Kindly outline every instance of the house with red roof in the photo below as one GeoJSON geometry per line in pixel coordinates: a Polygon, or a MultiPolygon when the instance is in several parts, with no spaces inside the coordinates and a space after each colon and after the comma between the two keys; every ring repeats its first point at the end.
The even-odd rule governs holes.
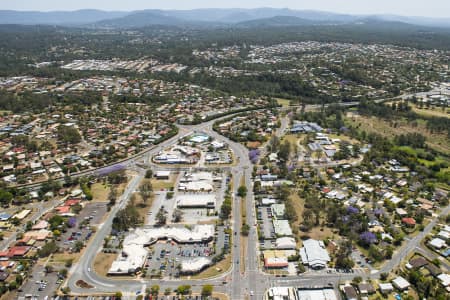
{"type": "Polygon", "coordinates": [[[416,223],[415,219],[408,217],[404,217],[406,218],[402,218],[402,223],[409,227],[413,227],[417,224],[416,223]]]}

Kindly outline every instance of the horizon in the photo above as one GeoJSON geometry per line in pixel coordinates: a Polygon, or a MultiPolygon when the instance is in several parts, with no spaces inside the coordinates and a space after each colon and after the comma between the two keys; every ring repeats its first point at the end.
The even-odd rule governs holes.
{"type": "Polygon", "coordinates": [[[248,1],[244,4],[240,1],[233,0],[211,4],[205,0],[196,0],[187,2],[176,0],[170,0],[162,4],[155,1],[134,0],[130,0],[126,2],[100,0],[94,1],[80,0],[75,3],[63,3],[59,2],[56,4],[51,0],[42,0],[38,2],[32,1],[12,1],[0,0],[0,10],[8,10],[26,12],[66,12],[82,10],[100,10],[110,12],[116,11],[125,12],[130,12],[144,10],[177,10],[181,11],[185,10],[206,9],[255,9],[262,8],[285,9],[307,11],[316,11],[340,14],[368,16],[373,15],[394,15],[406,17],[421,17],[441,19],[446,19],[450,18],[450,2],[443,0],[431,0],[426,2],[401,0],[395,1],[381,0],[376,3],[366,3],[356,0],[349,0],[344,4],[337,1],[325,0],[318,0],[313,3],[304,3],[291,0],[277,1],[275,5],[270,1],[248,1]]]}

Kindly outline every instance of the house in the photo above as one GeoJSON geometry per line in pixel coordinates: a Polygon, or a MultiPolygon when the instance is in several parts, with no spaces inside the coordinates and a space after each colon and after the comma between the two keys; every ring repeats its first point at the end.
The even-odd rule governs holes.
{"type": "Polygon", "coordinates": [[[301,258],[304,265],[307,265],[313,269],[321,269],[326,268],[330,261],[330,257],[327,251],[323,242],[311,239],[310,239],[303,242],[303,247],[301,248],[299,253],[301,258]]]}
{"type": "Polygon", "coordinates": [[[22,257],[26,255],[31,248],[32,247],[26,246],[14,246],[5,251],[0,252],[0,257],[5,257],[9,258],[18,257],[22,257]]]}
{"type": "Polygon", "coordinates": [[[440,268],[433,264],[427,264],[425,267],[428,271],[433,277],[437,277],[438,275],[442,274],[442,272],[440,268]]]}
{"type": "Polygon", "coordinates": [[[4,230],[8,230],[12,228],[12,224],[10,222],[0,221],[0,229],[4,230]]]}
{"type": "Polygon", "coordinates": [[[401,217],[406,217],[408,214],[408,212],[402,208],[396,208],[396,213],[401,217]]]}
{"type": "Polygon", "coordinates": [[[359,293],[362,295],[370,295],[375,293],[376,292],[375,289],[372,284],[368,283],[359,283],[358,286],[359,293]]]}
{"type": "Polygon", "coordinates": [[[1,212],[3,213],[0,213],[0,221],[8,221],[11,217],[11,215],[5,212],[1,212]]]}
{"type": "Polygon", "coordinates": [[[345,299],[350,300],[356,300],[358,299],[358,295],[356,290],[353,286],[349,285],[345,286],[344,286],[343,290],[344,296],[345,294],[345,299]]]}
{"type": "Polygon", "coordinates": [[[394,288],[392,284],[390,283],[380,283],[379,286],[380,292],[385,295],[386,295],[392,292],[394,288]]]}
{"type": "Polygon", "coordinates": [[[32,230],[39,230],[46,229],[48,227],[49,223],[47,221],[43,220],[40,221],[36,224],[32,226],[32,230]]]}
{"type": "Polygon", "coordinates": [[[443,240],[448,241],[450,240],[450,233],[447,231],[441,230],[437,235],[437,237],[443,240]]]}
{"type": "Polygon", "coordinates": [[[58,213],[62,215],[62,214],[66,214],[70,212],[70,206],[58,206],[60,207],[56,207],[55,209],[58,213]]]}
{"type": "Polygon", "coordinates": [[[445,287],[449,287],[450,285],[450,275],[448,274],[443,273],[443,274],[438,275],[437,277],[440,281],[443,286],[445,287]]]}
{"type": "Polygon", "coordinates": [[[407,227],[411,227],[411,228],[415,226],[416,225],[416,221],[412,218],[402,218],[402,223],[406,225],[407,227]]]}
{"type": "Polygon", "coordinates": [[[409,262],[410,266],[415,269],[418,269],[428,264],[428,261],[423,257],[416,257],[418,258],[411,259],[409,262]]]}
{"type": "Polygon", "coordinates": [[[9,273],[8,272],[0,271],[0,282],[3,282],[9,277],[9,273]]]}
{"type": "Polygon", "coordinates": [[[429,243],[429,245],[436,249],[440,249],[446,246],[446,242],[443,240],[439,238],[436,238],[432,239],[429,243]]]}
{"type": "Polygon", "coordinates": [[[28,216],[31,212],[31,210],[27,209],[25,209],[18,213],[13,216],[13,218],[15,218],[19,220],[22,220],[28,216]]]}
{"type": "Polygon", "coordinates": [[[393,286],[399,290],[402,291],[406,290],[410,287],[410,283],[404,278],[400,276],[396,278],[392,281],[393,286]]]}

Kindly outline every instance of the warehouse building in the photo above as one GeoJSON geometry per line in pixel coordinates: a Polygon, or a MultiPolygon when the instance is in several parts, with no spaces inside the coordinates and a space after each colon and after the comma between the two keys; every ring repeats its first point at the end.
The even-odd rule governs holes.
{"type": "Polygon", "coordinates": [[[308,266],[313,269],[321,269],[326,268],[330,261],[330,257],[327,251],[323,242],[311,239],[310,239],[303,242],[303,248],[301,248],[299,253],[302,260],[303,264],[308,266]]]}

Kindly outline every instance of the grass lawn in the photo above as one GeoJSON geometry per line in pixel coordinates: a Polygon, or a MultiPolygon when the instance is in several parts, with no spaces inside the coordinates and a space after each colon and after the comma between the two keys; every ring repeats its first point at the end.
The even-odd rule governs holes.
{"type": "Polygon", "coordinates": [[[78,252],[80,253],[54,253],[52,256],[52,257],[49,262],[52,263],[64,263],[70,260],[72,260],[74,264],[75,263],[78,261],[81,256],[83,252],[78,252]]]}
{"type": "Polygon", "coordinates": [[[292,144],[290,145],[298,145],[299,142],[303,142],[306,137],[306,135],[304,134],[298,134],[300,135],[293,134],[289,134],[282,137],[281,142],[288,141],[292,144]]]}
{"type": "Polygon", "coordinates": [[[91,189],[93,197],[93,202],[107,202],[108,200],[108,196],[110,191],[110,187],[99,182],[100,183],[96,183],[91,186],[91,189]]]}
{"type": "Polygon", "coordinates": [[[277,103],[283,107],[289,107],[290,105],[291,100],[287,99],[277,98],[276,101],[277,99],[277,103]]]}
{"type": "Polygon", "coordinates": [[[212,266],[206,269],[202,272],[201,273],[196,275],[190,276],[191,279],[204,279],[217,276],[224,272],[226,272],[231,266],[232,255],[231,254],[227,254],[223,260],[212,266]]]}
{"type": "Polygon", "coordinates": [[[327,227],[315,227],[305,234],[309,235],[312,239],[313,239],[321,241],[327,238],[330,238],[335,235],[331,229],[327,227]]]}
{"type": "MultiPolygon", "coordinates": [[[[163,180],[151,179],[150,180],[151,183],[154,191],[157,191],[163,189],[169,189],[174,188],[175,184],[175,180],[176,179],[172,178],[168,180],[163,180]]],[[[149,180],[149,179],[143,179],[145,180],[149,180]]]]}
{"type": "Polygon", "coordinates": [[[99,253],[98,253],[94,261],[94,270],[101,276],[107,276],[108,271],[111,266],[113,262],[116,258],[118,254],[114,253],[105,253],[101,252],[99,253]]]}
{"type": "Polygon", "coordinates": [[[247,255],[248,238],[244,236],[241,236],[241,240],[240,255],[240,262],[239,260],[240,268],[240,272],[243,273],[245,272],[245,259],[247,255]]]}
{"type": "Polygon", "coordinates": [[[298,228],[303,219],[302,218],[303,213],[304,209],[304,203],[305,203],[304,199],[300,198],[297,192],[296,191],[292,193],[291,192],[290,198],[292,205],[298,217],[297,221],[292,223],[293,227],[298,228]]]}

